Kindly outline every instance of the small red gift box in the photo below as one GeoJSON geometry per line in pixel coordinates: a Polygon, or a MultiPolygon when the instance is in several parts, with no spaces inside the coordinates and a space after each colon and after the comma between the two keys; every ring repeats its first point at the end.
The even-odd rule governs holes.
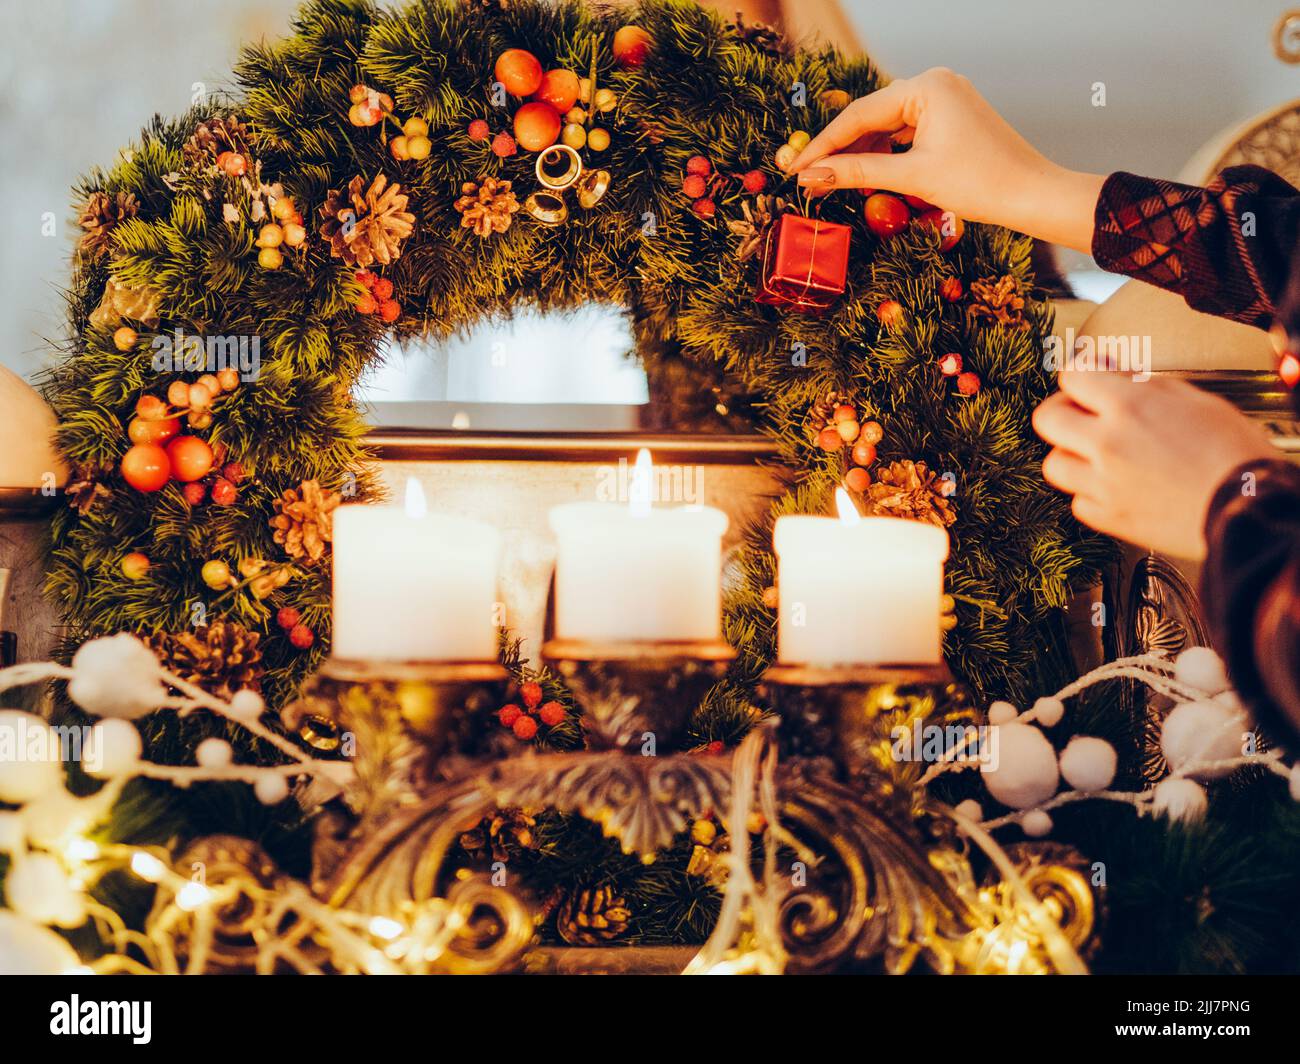
{"type": "Polygon", "coordinates": [[[851,231],[848,226],[792,213],[781,214],[769,229],[765,240],[761,274],[755,297],[758,302],[808,313],[823,313],[845,291],[851,231]]]}

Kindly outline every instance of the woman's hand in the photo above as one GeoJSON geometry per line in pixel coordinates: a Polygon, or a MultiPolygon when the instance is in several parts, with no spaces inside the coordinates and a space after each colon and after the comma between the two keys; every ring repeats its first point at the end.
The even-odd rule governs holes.
{"type": "Polygon", "coordinates": [[[989,105],[966,78],[940,67],[908,79],[896,80],[883,89],[850,103],[798,156],[790,167],[810,194],[823,194],[839,188],[881,189],[920,197],[967,220],[999,224],[1085,252],[1091,247],[1095,207],[1104,177],[1073,172],[1055,165],[1034,149],[989,105]],[[912,145],[906,152],[889,154],[891,142],[912,145]]]}
{"type": "Polygon", "coordinates": [[[1211,497],[1229,474],[1246,462],[1280,458],[1262,428],[1226,401],[1176,379],[1153,378],[1142,381],[1114,372],[1067,370],[1060,374],[1060,391],[1040,404],[1032,419],[1038,434],[1054,447],[1042,465],[1045,480],[1073,497],[1073,512],[1080,521],[1098,530],[1139,545],[1184,558],[1201,559],[1205,554],[1204,527],[1211,497]]]}

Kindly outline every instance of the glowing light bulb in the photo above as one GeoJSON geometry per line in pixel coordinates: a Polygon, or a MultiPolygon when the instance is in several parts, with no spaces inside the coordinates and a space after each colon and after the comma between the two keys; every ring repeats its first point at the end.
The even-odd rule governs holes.
{"type": "Polygon", "coordinates": [[[420,519],[425,517],[427,513],[427,501],[422,487],[419,481],[414,478],[407,477],[405,493],[405,512],[408,517],[414,519],[420,519]]]}
{"type": "Polygon", "coordinates": [[[861,520],[861,516],[847,492],[842,488],[837,488],[835,493],[836,505],[840,521],[845,524],[856,524],[861,520]]]}
{"type": "Polygon", "coordinates": [[[165,865],[153,855],[141,851],[133,854],[130,864],[132,871],[141,878],[149,882],[158,883],[166,874],[167,870],[165,865]]]}
{"type": "Polygon", "coordinates": [[[629,511],[633,517],[648,517],[651,513],[653,477],[653,465],[648,449],[643,448],[639,450],[629,485],[629,511]]]}
{"type": "Polygon", "coordinates": [[[176,905],[183,911],[192,911],[209,902],[212,897],[212,892],[203,884],[191,881],[186,884],[176,895],[176,905]]]}
{"type": "Polygon", "coordinates": [[[386,940],[394,940],[403,932],[403,925],[398,921],[382,916],[375,916],[369,923],[369,931],[377,937],[386,940]]]}
{"type": "Polygon", "coordinates": [[[80,836],[76,836],[70,839],[64,847],[64,855],[69,861],[78,862],[84,862],[91,861],[98,857],[100,852],[98,845],[91,840],[80,836]]]}

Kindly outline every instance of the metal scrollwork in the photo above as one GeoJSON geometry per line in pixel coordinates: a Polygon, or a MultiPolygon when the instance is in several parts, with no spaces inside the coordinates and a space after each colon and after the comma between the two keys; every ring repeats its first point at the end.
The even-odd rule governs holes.
{"type": "Polygon", "coordinates": [[[907,973],[920,958],[937,972],[950,973],[958,967],[964,942],[982,918],[928,854],[928,847],[914,826],[885,814],[860,788],[850,787],[818,772],[806,777],[797,766],[783,779],[781,810],[783,825],[822,857],[817,866],[807,870],[808,884],[790,891],[780,911],[792,971],[830,971],[877,961],[891,974],[907,973]]]}
{"type": "Polygon", "coordinates": [[[731,792],[730,764],[724,759],[679,754],[660,757],[597,753],[552,755],[501,762],[488,768],[480,784],[501,807],[552,808],[558,811],[578,813],[602,825],[606,832],[620,841],[626,852],[650,855],[667,848],[695,820],[709,812],[727,808],[731,792]]]}
{"type": "MultiPolygon", "coordinates": [[[[343,933],[329,914],[401,928],[391,954],[407,972],[491,973],[529,967],[537,952],[537,911],[522,882],[451,872],[449,858],[461,835],[498,809],[551,809],[596,821],[629,852],[652,858],[704,816],[732,808],[743,822],[747,802],[733,792],[736,778],[753,779],[752,764],[737,769],[731,759],[637,747],[645,732],[667,747],[683,739],[688,708],[724,672],[729,654],[716,650],[690,663],[674,647],[661,654],[614,660],[553,656],[555,667],[570,680],[588,725],[610,749],[473,760],[456,753],[457,704],[482,707],[497,699],[496,675],[475,676],[458,667],[421,675],[348,675],[342,662],[322,671],[285,723],[332,727],[357,743],[357,786],[320,815],[311,892],[278,876],[260,851],[213,844],[210,875],[229,865],[251,885],[248,899],[232,892],[212,947],[212,964],[237,971],[255,956],[245,906],[288,896],[294,913],[281,954],[299,970],[339,968],[331,951],[343,933]]],[[[977,888],[964,847],[943,807],[931,806],[917,780],[922,762],[891,753],[894,733],[925,724],[962,729],[976,719],[968,695],[945,671],[887,668],[868,671],[772,669],[761,689],[793,747],[780,762],[773,747],[765,783],[754,783],[772,820],[765,884],[772,941],[781,940],[788,970],[805,972],[868,968],[902,974],[921,964],[937,972],[1010,969],[1009,956],[1032,970],[1052,970],[1018,899],[995,885],[977,888]],[[792,868],[775,872],[768,862],[788,857],[792,868]]],[[[1076,949],[1092,939],[1094,901],[1081,872],[1050,856],[1025,865],[1024,880],[1076,949]]],[[[546,967],[570,965],[562,951],[546,967]]],[[[343,970],[368,966],[351,955],[343,970]]]]}
{"type": "MultiPolygon", "coordinates": [[[[1175,564],[1157,555],[1149,554],[1139,559],[1132,571],[1120,621],[1119,653],[1124,656],[1154,654],[1173,657],[1190,645],[1209,645],[1210,637],[1194,588],[1175,564]]],[[[1169,707],[1168,700],[1150,694],[1145,687],[1130,684],[1123,694],[1123,705],[1135,718],[1144,715],[1146,722],[1142,753],[1144,778],[1153,781],[1163,777],[1166,771],[1159,743],[1160,727],[1164,713],[1169,707]]]]}

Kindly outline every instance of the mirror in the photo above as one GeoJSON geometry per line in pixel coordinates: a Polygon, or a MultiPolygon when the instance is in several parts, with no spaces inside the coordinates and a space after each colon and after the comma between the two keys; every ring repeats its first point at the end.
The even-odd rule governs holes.
{"type": "Polygon", "coordinates": [[[746,398],[725,387],[720,372],[673,357],[650,378],[636,356],[636,342],[624,307],[594,305],[563,312],[524,308],[508,318],[485,321],[452,338],[392,341],[379,366],[363,380],[356,393],[367,418],[379,430],[467,431],[473,433],[523,432],[624,433],[667,431],[746,433],[752,431],[746,398]]]}

